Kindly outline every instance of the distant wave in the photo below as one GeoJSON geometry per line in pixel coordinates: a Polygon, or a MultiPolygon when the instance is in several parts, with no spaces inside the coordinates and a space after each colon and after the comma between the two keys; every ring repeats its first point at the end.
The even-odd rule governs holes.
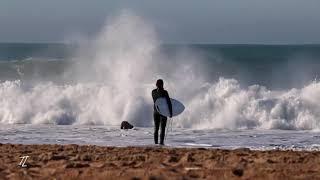
{"type": "Polygon", "coordinates": [[[44,61],[62,61],[66,59],[62,58],[56,58],[40,57],[27,57],[29,58],[15,59],[11,59],[1,60],[0,58],[0,63],[19,63],[30,62],[35,61],[33,62],[39,61],[43,62],[44,61]]]}

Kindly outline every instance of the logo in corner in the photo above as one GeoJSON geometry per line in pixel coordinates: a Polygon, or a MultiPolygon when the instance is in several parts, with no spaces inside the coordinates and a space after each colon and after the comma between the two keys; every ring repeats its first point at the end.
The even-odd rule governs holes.
{"type": "Polygon", "coordinates": [[[19,166],[23,167],[27,167],[27,165],[25,164],[27,160],[30,156],[24,156],[20,157],[21,159],[20,164],[19,162],[19,166]]]}

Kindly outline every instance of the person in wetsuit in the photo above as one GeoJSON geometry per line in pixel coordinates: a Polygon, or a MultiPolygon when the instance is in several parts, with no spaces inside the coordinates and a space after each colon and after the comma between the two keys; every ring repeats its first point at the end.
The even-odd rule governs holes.
{"type": "MultiPolygon", "coordinates": [[[[158,135],[159,127],[161,124],[160,141],[160,145],[164,145],[165,132],[167,120],[167,117],[164,116],[159,113],[154,104],[154,114],[153,112],[155,128],[154,131],[154,140],[155,144],[158,144],[158,135]]],[[[157,88],[153,90],[152,91],[152,96],[154,103],[155,103],[158,98],[163,97],[167,99],[167,101],[169,109],[170,115],[170,119],[172,116],[172,106],[170,98],[168,93],[165,89],[164,91],[163,84],[164,84],[162,79],[158,79],[156,83],[157,88]]]]}

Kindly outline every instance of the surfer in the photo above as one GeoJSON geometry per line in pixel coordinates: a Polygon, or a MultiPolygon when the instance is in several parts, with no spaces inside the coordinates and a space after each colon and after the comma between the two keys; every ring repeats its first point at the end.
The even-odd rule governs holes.
{"type": "MultiPolygon", "coordinates": [[[[164,145],[165,132],[167,120],[167,117],[161,115],[156,109],[154,104],[154,115],[153,113],[154,119],[155,128],[154,131],[154,140],[155,144],[158,144],[158,136],[159,126],[161,126],[160,139],[160,145],[164,145]]],[[[170,119],[172,116],[172,106],[170,98],[168,93],[163,87],[164,84],[162,79],[158,79],[156,83],[157,88],[153,90],[152,91],[152,96],[154,103],[155,103],[158,98],[163,97],[167,99],[167,101],[170,113],[170,119]]]]}

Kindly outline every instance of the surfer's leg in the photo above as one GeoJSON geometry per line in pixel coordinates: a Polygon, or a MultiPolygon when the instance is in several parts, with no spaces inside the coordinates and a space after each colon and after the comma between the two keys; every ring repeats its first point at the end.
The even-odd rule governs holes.
{"type": "Polygon", "coordinates": [[[166,129],[167,117],[161,116],[161,127],[160,140],[160,144],[163,145],[164,143],[165,133],[166,129]]]}
{"type": "Polygon", "coordinates": [[[155,144],[158,144],[158,136],[159,132],[158,134],[160,123],[160,115],[155,113],[154,114],[154,123],[155,127],[154,132],[154,140],[155,144]]]}

